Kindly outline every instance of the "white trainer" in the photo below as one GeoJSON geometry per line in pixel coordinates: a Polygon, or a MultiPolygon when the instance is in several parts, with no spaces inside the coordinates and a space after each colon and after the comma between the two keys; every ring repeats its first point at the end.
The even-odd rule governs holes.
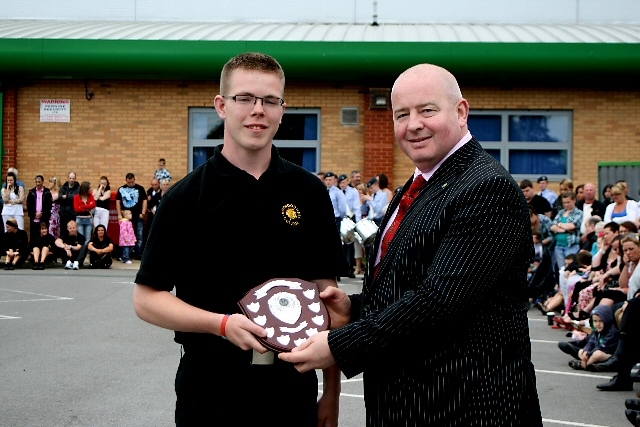
{"type": "Polygon", "coordinates": [[[65,265],[65,269],[72,269],[72,264],[70,260],[68,260],[65,265]]]}
{"type": "Polygon", "coordinates": [[[79,270],[79,265],[78,261],[74,261],[73,264],[73,270],[79,270]]]}

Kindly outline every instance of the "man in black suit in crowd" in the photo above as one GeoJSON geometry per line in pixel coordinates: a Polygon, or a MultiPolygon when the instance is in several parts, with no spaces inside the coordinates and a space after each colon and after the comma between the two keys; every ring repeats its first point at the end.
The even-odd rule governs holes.
{"type": "Polygon", "coordinates": [[[527,203],[518,185],[504,168],[482,149],[467,127],[469,104],[462,96],[455,77],[443,68],[421,63],[398,76],[391,93],[395,135],[400,148],[416,166],[415,173],[389,206],[370,254],[362,294],[348,296],[340,289],[325,290],[321,295],[331,312],[333,330],[316,334],[289,353],[280,353],[279,358],[293,363],[300,372],[336,364],[348,378],[363,372],[367,426],[486,426],[501,425],[542,426],[531,351],[527,316],[526,275],[528,262],[534,257],[527,203]],[[409,193],[414,200],[407,208],[399,209],[400,199],[409,193]],[[414,190],[414,178],[427,184],[420,190],[414,190]],[[398,225],[394,219],[403,212],[404,219],[398,225]],[[393,237],[386,238],[390,228],[393,237]]]}

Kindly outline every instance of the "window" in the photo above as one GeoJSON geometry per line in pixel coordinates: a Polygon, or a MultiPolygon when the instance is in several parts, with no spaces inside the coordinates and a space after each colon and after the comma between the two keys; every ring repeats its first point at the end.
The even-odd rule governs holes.
{"type": "MultiPolygon", "coordinates": [[[[296,108],[288,107],[285,112],[282,122],[274,138],[274,144],[283,158],[312,172],[319,170],[320,152],[320,109],[296,108]]],[[[220,118],[214,108],[194,108],[189,108],[189,171],[193,170],[203,164],[213,155],[214,147],[222,143],[224,123],[220,118]]]]}
{"type": "Polygon", "coordinates": [[[488,111],[478,110],[470,113],[468,124],[470,131],[479,141],[485,150],[504,165],[517,181],[534,176],[547,175],[553,181],[558,181],[571,176],[572,146],[572,113],[568,111],[488,111]]]}

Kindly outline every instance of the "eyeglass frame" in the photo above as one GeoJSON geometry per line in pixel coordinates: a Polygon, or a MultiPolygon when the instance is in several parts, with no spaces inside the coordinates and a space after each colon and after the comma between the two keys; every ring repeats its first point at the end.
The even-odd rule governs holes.
{"type": "Polygon", "coordinates": [[[235,102],[241,104],[239,105],[256,105],[258,99],[260,99],[262,107],[277,107],[275,106],[282,107],[285,102],[283,98],[276,97],[270,96],[262,97],[246,94],[242,94],[238,95],[229,96],[223,95],[221,96],[226,99],[231,99],[235,102]],[[245,104],[241,101],[237,101],[236,97],[241,97],[254,98],[253,104],[249,102],[245,104]],[[279,99],[279,105],[273,104],[265,104],[265,99],[279,99]]]}

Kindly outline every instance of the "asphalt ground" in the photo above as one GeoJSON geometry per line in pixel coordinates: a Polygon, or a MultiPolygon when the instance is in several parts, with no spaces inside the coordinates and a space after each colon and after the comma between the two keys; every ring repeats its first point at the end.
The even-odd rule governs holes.
{"type": "MultiPolygon", "coordinates": [[[[139,263],[129,265],[117,263],[109,270],[66,270],[58,266],[42,271],[33,271],[27,267],[12,271],[0,271],[0,427],[74,426],[173,426],[174,393],[173,383],[181,348],[173,342],[173,333],[148,324],[137,318],[132,307],[133,282],[139,263]]],[[[595,386],[608,380],[611,374],[574,371],[566,365],[571,358],[557,349],[557,342],[567,340],[566,330],[552,330],[538,310],[534,308],[529,312],[533,356],[542,411],[545,426],[630,426],[624,415],[624,399],[635,397],[635,392],[599,392],[595,386]]],[[[359,376],[342,382],[340,427],[364,427],[363,379],[359,376]]],[[[349,293],[359,292],[362,282],[360,278],[352,279],[343,278],[339,285],[349,293]]]]}

